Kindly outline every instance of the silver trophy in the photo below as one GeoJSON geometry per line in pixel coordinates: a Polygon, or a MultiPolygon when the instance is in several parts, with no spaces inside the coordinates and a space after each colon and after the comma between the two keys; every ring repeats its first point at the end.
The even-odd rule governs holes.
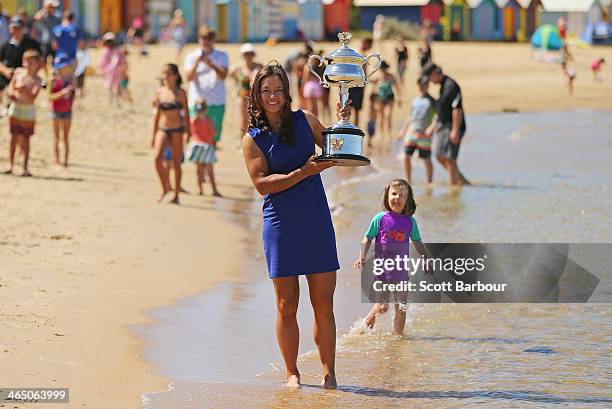
{"type": "MultiPolygon", "coordinates": [[[[379,69],[381,62],[380,54],[371,54],[366,57],[347,45],[352,37],[349,32],[342,32],[337,35],[342,46],[323,58],[318,55],[311,55],[308,61],[309,69],[318,79],[323,87],[340,87],[340,102],[344,108],[349,98],[349,88],[358,87],[364,87],[367,83],[369,78],[379,69]],[[371,66],[371,70],[366,77],[363,67],[365,63],[369,65],[372,58],[376,60],[375,65],[371,66]],[[321,67],[325,67],[322,77],[315,71],[315,67],[321,67]],[[315,59],[319,63],[314,66],[310,63],[315,59]]],[[[333,160],[338,166],[362,166],[370,164],[370,160],[363,155],[363,140],[365,133],[347,120],[341,120],[323,131],[323,153],[314,160],[318,161],[327,160],[333,160]]]]}

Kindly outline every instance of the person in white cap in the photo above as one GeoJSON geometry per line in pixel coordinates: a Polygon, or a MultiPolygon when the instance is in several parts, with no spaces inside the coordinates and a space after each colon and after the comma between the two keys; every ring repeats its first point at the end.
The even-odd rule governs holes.
{"type": "Polygon", "coordinates": [[[250,43],[246,43],[241,46],[240,51],[243,57],[242,61],[231,69],[229,75],[235,81],[237,94],[237,102],[239,111],[241,115],[241,131],[240,135],[242,135],[246,132],[248,124],[248,118],[247,105],[252,83],[255,76],[263,66],[261,63],[255,61],[256,52],[254,46],[250,43]]]}
{"type": "Polygon", "coordinates": [[[57,9],[60,5],[58,0],[45,0],[43,3],[43,8],[34,14],[34,20],[38,23],[38,30],[40,33],[39,40],[41,44],[43,53],[43,57],[46,62],[49,55],[54,56],[54,52],[51,45],[53,40],[52,35],[52,31],[54,27],[60,25],[62,21],[61,13],[57,9]]]}

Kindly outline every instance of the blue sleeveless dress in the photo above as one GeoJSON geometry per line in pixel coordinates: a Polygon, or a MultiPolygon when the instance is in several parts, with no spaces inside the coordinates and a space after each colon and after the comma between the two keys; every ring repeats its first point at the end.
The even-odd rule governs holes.
{"type": "MultiPolygon", "coordinates": [[[[318,173],[307,178],[285,191],[265,195],[263,201],[263,235],[264,249],[270,278],[274,278],[333,271],[339,270],[334,230],[330,212],[321,177],[318,173]]],[[[264,155],[268,164],[269,174],[287,174],[303,166],[315,152],[313,135],[304,113],[296,110],[292,115],[295,142],[291,145],[282,142],[276,132],[265,132],[258,128],[251,128],[248,132],[264,155]]]]}

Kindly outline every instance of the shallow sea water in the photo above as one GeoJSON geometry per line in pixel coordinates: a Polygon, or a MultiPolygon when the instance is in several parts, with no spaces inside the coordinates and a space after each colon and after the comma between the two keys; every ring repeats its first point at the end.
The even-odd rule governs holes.
{"type": "MultiPolygon", "coordinates": [[[[168,390],[143,393],[143,408],[352,408],[567,407],[612,407],[612,312],[608,304],[410,304],[404,337],[392,336],[392,313],[380,318],[374,330],[366,330],[361,323],[370,306],[360,303],[359,272],[350,267],[358,252],[360,240],[372,216],[380,210],[380,194],[388,180],[403,176],[400,145],[396,142],[386,151],[371,154],[374,166],[360,169],[335,169],[324,176],[334,220],[341,263],[335,301],[338,330],[337,374],[340,387],[335,391],[320,390],[320,366],[311,335],[312,316],[305,279],[302,283],[299,317],[301,325],[300,368],[305,386],[298,392],[281,387],[285,373],[274,335],[275,299],[261,255],[261,242],[256,239],[241,282],[224,284],[198,296],[182,300],[176,306],[150,311],[156,323],[132,328],[145,341],[143,355],[164,375],[174,380],[168,390]]],[[[556,113],[475,115],[468,117],[469,132],[463,144],[459,165],[474,186],[451,190],[440,167],[436,167],[435,185],[426,187],[421,162],[414,160],[414,186],[418,208],[415,215],[425,242],[537,242],[612,243],[612,112],[584,111],[556,113]]],[[[253,231],[260,231],[259,220],[251,219],[253,231]]],[[[597,272],[612,277],[610,270],[597,272]]]]}

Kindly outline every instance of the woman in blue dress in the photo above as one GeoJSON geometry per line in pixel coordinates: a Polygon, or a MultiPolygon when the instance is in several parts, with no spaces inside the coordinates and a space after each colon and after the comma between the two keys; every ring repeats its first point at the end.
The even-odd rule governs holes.
{"type": "MultiPolygon", "coordinates": [[[[336,329],[333,311],[333,298],[336,282],[336,272],[339,268],[333,225],[320,173],[334,164],[330,161],[314,162],[315,144],[321,147],[323,126],[315,115],[307,111],[291,111],[291,100],[287,75],[281,66],[273,63],[263,68],[255,77],[249,98],[249,128],[243,139],[243,154],[248,172],[255,188],[263,197],[263,240],[269,275],[274,284],[277,307],[276,334],[287,372],[287,386],[300,387],[300,374],[297,367],[299,340],[299,330],[296,316],[299,297],[299,275],[306,275],[309,287],[310,298],[314,313],[314,339],[318,348],[323,370],[322,387],[336,389],[335,366],[336,329]]],[[[337,106],[338,117],[347,119],[350,115],[350,105],[344,108],[337,106]]]]}

